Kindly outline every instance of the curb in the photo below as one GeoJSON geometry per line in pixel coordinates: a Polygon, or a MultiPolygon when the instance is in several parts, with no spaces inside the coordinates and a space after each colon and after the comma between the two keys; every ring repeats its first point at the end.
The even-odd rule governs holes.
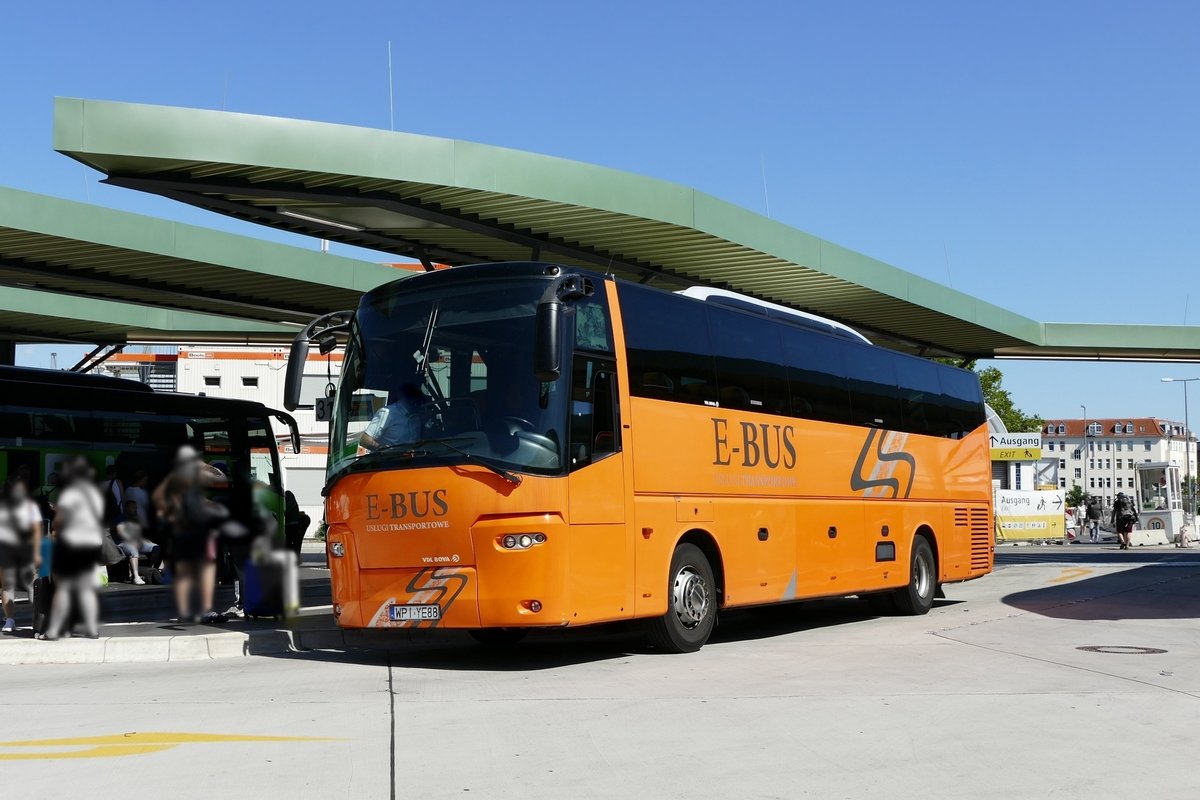
{"type": "Polygon", "coordinates": [[[295,629],[265,629],[249,631],[228,631],[167,636],[103,636],[94,640],[74,637],[52,642],[33,639],[0,637],[0,665],[104,664],[121,663],[152,663],[211,660],[251,656],[274,656],[311,651],[353,649],[386,649],[410,645],[414,639],[409,629],[343,629],[336,627],[315,627],[295,629]]]}
{"type": "Polygon", "coordinates": [[[0,665],[142,663],[207,660],[252,655],[271,655],[287,653],[290,649],[288,631],[264,631],[247,633],[233,632],[195,635],[140,637],[136,636],[104,637],[94,640],[74,638],[52,642],[33,640],[22,640],[0,643],[0,665]]]}

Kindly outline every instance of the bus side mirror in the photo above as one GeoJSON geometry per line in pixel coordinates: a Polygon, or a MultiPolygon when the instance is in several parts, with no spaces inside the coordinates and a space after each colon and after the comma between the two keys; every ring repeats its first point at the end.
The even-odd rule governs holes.
{"type": "Polygon", "coordinates": [[[288,429],[293,453],[300,454],[302,445],[299,430],[295,419],[289,414],[277,411],[272,411],[272,415],[284,424],[288,429]]]}
{"type": "Polygon", "coordinates": [[[289,411],[295,411],[301,400],[300,395],[302,383],[302,379],[309,350],[309,339],[306,331],[297,335],[291,346],[285,378],[283,405],[289,411]]]}
{"type": "Polygon", "coordinates": [[[289,411],[293,411],[300,405],[301,399],[302,380],[311,341],[316,340],[320,354],[326,355],[334,350],[338,344],[335,333],[349,330],[354,316],[354,310],[329,313],[316,318],[297,334],[291,346],[285,378],[284,393],[284,406],[289,411]]]}
{"type": "Polygon", "coordinates": [[[535,321],[534,362],[534,371],[536,379],[543,382],[551,382],[557,380],[561,373],[560,355],[561,351],[561,325],[564,309],[562,303],[556,300],[542,301],[537,307],[535,321]]]}

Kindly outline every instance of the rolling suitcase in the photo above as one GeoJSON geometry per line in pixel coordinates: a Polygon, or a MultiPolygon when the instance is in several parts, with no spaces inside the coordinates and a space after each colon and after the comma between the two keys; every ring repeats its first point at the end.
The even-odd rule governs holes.
{"type": "Polygon", "coordinates": [[[34,579],[32,591],[33,631],[35,635],[44,635],[48,626],[54,589],[52,580],[48,575],[34,579]]]}
{"type": "Polygon", "coordinates": [[[257,558],[252,558],[245,563],[242,588],[243,610],[247,617],[288,617],[298,609],[298,579],[295,555],[289,551],[274,551],[257,558]]]}

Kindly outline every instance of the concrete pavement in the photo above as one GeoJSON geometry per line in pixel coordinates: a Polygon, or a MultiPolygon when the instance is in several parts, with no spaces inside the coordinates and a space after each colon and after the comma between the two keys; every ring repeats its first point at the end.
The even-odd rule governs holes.
{"type": "Polygon", "coordinates": [[[0,667],[0,709],[12,721],[0,751],[7,782],[39,796],[62,796],[64,787],[86,787],[90,797],[129,797],[131,777],[177,797],[282,796],[541,798],[788,798],[939,797],[1192,798],[1200,795],[1200,774],[1193,765],[1200,705],[1200,559],[1185,554],[1168,564],[1007,563],[1004,553],[995,575],[953,588],[927,617],[876,618],[858,601],[822,602],[728,615],[713,642],[696,655],[666,656],[648,652],[633,631],[612,629],[537,636],[510,652],[487,651],[458,639],[419,641],[390,650],[320,650],[275,656],[154,664],[0,667]],[[227,742],[233,734],[268,738],[227,742]]]}

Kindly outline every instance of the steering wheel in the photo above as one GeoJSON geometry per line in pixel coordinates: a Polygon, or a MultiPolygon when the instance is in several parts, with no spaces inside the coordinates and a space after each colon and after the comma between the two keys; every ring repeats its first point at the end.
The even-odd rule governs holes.
{"type": "Polygon", "coordinates": [[[535,433],[537,429],[532,423],[525,419],[513,416],[507,416],[502,419],[509,424],[509,432],[514,435],[519,431],[530,433],[535,433]]]}
{"type": "Polygon", "coordinates": [[[517,417],[503,417],[504,421],[508,424],[510,434],[516,438],[523,447],[527,445],[534,448],[534,453],[528,453],[526,457],[530,460],[531,464],[538,466],[548,466],[554,464],[558,458],[559,447],[555,440],[538,432],[534,425],[527,420],[517,417]]]}

